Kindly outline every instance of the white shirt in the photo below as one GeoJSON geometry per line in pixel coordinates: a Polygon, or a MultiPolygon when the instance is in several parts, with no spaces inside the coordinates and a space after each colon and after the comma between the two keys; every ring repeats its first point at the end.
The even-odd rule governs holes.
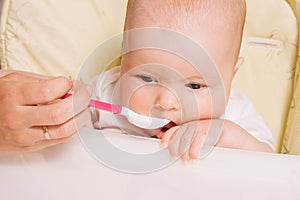
{"type": "MultiPolygon", "coordinates": [[[[239,92],[235,91],[231,91],[225,113],[221,118],[231,121],[235,123],[247,131],[251,135],[261,142],[264,142],[268,144],[274,149],[273,144],[273,136],[269,129],[265,123],[263,117],[258,114],[250,100],[243,94],[239,92]]],[[[94,93],[92,98],[102,101],[106,102],[110,102],[115,87],[120,77],[120,67],[116,67],[112,69],[102,73],[94,78],[93,79],[90,84],[93,88],[94,93]]],[[[116,121],[112,113],[106,112],[101,112],[100,118],[97,110],[92,110],[92,115],[94,127],[99,129],[110,128],[116,127],[116,121]]],[[[118,124],[119,128],[126,129],[125,127],[119,127],[123,125],[118,124]]]]}

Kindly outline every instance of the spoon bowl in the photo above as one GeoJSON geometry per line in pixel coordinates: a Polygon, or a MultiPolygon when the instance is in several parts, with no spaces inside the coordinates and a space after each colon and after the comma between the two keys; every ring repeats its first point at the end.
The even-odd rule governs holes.
{"type": "Polygon", "coordinates": [[[123,107],[121,114],[126,112],[126,114],[122,114],[127,117],[128,121],[138,127],[146,129],[155,129],[160,128],[168,124],[170,121],[166,119],[153,117],[142,115],[135,112],[127,108],[125,108],[123,107]]]}

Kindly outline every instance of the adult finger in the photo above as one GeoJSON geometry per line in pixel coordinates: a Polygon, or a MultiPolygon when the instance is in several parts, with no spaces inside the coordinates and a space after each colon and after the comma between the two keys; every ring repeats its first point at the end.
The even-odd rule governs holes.
{"type": "Polygon", "coordinates": [[[34,152],[48,147],[60,144],[65,142],[71,138],[72,136],[68,137],[62,138],[59,139],[49,140],[43,140],[38,142],[33,145],[23,146],[16,146],[12,148],[10,146],[9,150],[10,152],[14,151],[15,152],[34,152]]]}
{"type": "Polygon", "coordinates": [[[87,91],[85,87],[81,87],[80,89],[75,92],[72,96],[65,99],[60,100],[47,105],[33,106],[25,106],[21,108],[23,111],[22,113],[27,120],[28,126],[58,125],[64,123],[87,108],[89,104],[90,99],[90,95],[88,91],[87,91]]]}
{"type": "Polygon", "coordinates": [[[48,132],[50,137],[56,139],[61,138],[68,137],[76,133],[80,128],[85,127],[92,127],[92,124],[90,111],[91,110],[87,109],[82,112],[78,114],[75,118],[73,118],[65,123],[61,125],[52,126],[48,126],[48,132]]]}
{"type": "Polygon", "coordinates": [[[45,128],[41,126],[37,127],[33,127],[22,130],[16,130],[5,136],[5,137],[6,138],[1,141],[2,144],[10,144],[15,147],[34,146],[37,142],[45,140],[54,140],[69,137],[76,133],[80,128],[90,126],[88,127],[92,127],[91,117],[90,113],[88,109],[86,109],[86,110],[64,124],[56,126],[46,126],[46,128],[45,128]],[[45,132],[46,131],[48,135],[46,137],[45,132]],[[49,137],[51,138],[46,138],[49,137]]]}
{"type": "Polygon", "coordinates": [[[8,101],[8,103],[13,103],[17,105],[31,105],[42,104],[50,102],[62,96],[71,89],[73,85],[71,81],[64,77],[60,77],[52,78],[47,80],[34,78],[35,77],[29,77],[18,74],[16,75],[10,75],[0,78],[0,87],[1,91],[0,96],[2,101],[8,101]]]}
{"type": "Polygon", "coordinates": [[[22,84],[21,87],[19,84],[17,89],[19,92],[20,101],[18,103],[25,105],[43,104],[48,103],[60,98],[67,93],[71,89],[73,85],[71,81],[64,77],[55,77],[57,78],[47,79],[49,80],[38,79],[38,81],[28,82],[22,84]]]}
{"type": "Polygon", "coordinates": [[[45,140],[37,142],[34,146],[25,146],[22,148],[21,149],[22,152],[32,152],[36,151],[49,147],[63,143],[69,140],[72,136],[69,137],[68,137],[52,140],[45,140]]]}
{"type": "Polygon", "coordinates": [[[15,74],[15,76],[10,77],[13,78],[17,78],[17,75],[20,75],[20,77],[30,77],[38,79],[50,79],[54,77],[52,76],[50,76],[39,74],[29,72],[14,70],[0,70],[0,78],[11,74],[15,74]]]}

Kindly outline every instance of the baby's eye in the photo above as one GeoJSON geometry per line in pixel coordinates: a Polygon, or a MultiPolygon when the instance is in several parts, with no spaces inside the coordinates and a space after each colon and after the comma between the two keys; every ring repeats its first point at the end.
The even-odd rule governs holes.
{"type": "Polygon", "coordinates": [[[194,90],[200,89],[206,86],[200,84],[194,83],[188,83],[190,84],[186,84],[185,86],[190,88],[194,90]]]}
{"type": "Polygon", "coordinates": [[[158,81],[154,78],[150,76],[142,75],[139,77],[145,82],[149,83],[153,82],[157,82],[158,81]]]}

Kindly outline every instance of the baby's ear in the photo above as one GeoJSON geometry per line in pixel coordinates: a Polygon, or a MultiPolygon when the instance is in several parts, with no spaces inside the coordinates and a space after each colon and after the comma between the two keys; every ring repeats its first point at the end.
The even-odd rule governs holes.
{"type": "Polygon", "coordinates": [[[234,68],[234,75],[235,75],[240,67],[243,63],[244,62],[244,58],[243,57],[239,57],[234,68]]]}

